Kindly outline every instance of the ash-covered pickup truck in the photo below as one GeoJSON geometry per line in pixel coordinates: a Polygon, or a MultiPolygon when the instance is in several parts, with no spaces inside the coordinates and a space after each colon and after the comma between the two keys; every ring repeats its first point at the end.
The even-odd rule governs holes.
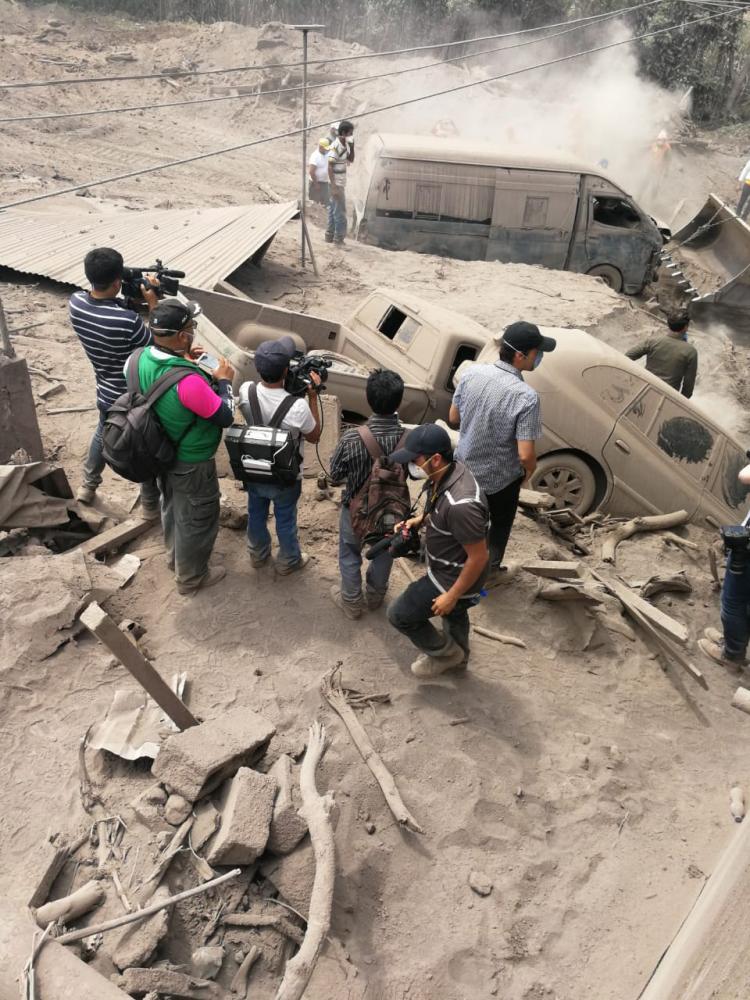
{"type": "Polygon", "coordinates": [[[224,355],[236,369],[235,392],[243,381],[258,378],[254,363],[254,350],[262,341],[291,334],[302,353],[319,355],[331,361],[326,390],[339,398],[344,420],[355,423],[364,421],[369,413],[365,393],[367,375],[376,368],[387,368],[399,372],[406,385],[400,416],[404,422],[419,423],[447,417],[453,391],[453,376],[461,363],[476,359],[492,334],[486,328],[464,316],[410,295],[378,288],[363,301],[345,324],[260,303],[249,299],[182,286],[185,297],[198,301],[204,312],[199,316],[196,339],[209,353],[224,355]]]}

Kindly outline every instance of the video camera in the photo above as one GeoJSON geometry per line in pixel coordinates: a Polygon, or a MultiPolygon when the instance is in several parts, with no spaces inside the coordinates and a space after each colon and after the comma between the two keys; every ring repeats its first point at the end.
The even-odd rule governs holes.
{"type": "Polygon", "coordinates": [[[314,386],[316,392],[322,392],[328,377],[328,371],[332,366],[332,361],[318,355],[298,355],[290,362],[284,386],[285,390],[292,395],[300,397],[304,396],[310,387],[314,386]],[[321,378],[321,385],[315,385],[310,376],[313,371],[321,378]]]}
{"type": "Polygon", "coordinates": [[[136,301],[143,301],[142,289],[150,289],[156,292],[158,298],[176,296],[179,290],[179,279],[185,277],[185,272],[165,268],[161,260],[157,259],[154,265],[143,267],[131,267],[127,266],[123,267],[121,295],[126,299],[136,301]],[[146,278],[146,274],[155,274],[160,284],[154,284],[146,278]]]}
{"type": "Polygon", "coordinates": [[[371,560],[383,553],[388,552],[392,558],[396,558],[418,552],[420,548],[419,531],[413,527],[409,529],[403,529],[398,532],[384,535],[381,539],[373,544],[365,553],[366,559],[371,560]]]}
{"type": "Polygon", "coordinates": [[[725,551],[728,555],[728,571],[734,574],[739,575],[743,573],[747,565],[750,548],[750,529],[744,525],[725,526],[720,529],[725,551]]]}

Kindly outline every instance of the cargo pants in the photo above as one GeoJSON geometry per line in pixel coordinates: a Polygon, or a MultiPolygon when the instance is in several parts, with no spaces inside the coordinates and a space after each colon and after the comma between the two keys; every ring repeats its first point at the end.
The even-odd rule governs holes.
{"type": "Polygon", "coordinates": [[[218,534],[220,510],[220,492],[214,458],[207,461],[196,463],[177,462],[161,479],[162,497],[162,523],[169,567],[174,569],[178,588],[187,590],[198,587],[208,571],[209,559],[218,534]]]}

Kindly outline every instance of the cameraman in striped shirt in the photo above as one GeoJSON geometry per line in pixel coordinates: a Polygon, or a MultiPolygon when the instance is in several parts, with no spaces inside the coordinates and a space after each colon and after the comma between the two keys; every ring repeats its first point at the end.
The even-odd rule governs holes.
{"type": "MultiPolygon", "coordinates": [[[[99,418],[84,466],[82,483],[76,497],[83,504],[93,504],[105,465],[102,449],[102,431],[107,412],[116,399],[128,390],[123,368],[132,351],[152,343],[151,335],[137,312],[118,296],[122,286],[124,261],[121,254],[112,248],[97,248],[89,252],[84,259],[84,272],[91,286],[90,291],[76,291],[69,300],[69,314],[72,326],[94,370],[96,382],[96,404],[99,411],[99,418]]],[[[160,515],[160,495],[156,481],[141,484],[142,517],[156,520],[160,515]]],[[[142,294],[150,313],[158,303],[156,291],[143,287],[142,294]]],[[[148,275],[151,284],[156,283],[155,276],[148,275]]]]}

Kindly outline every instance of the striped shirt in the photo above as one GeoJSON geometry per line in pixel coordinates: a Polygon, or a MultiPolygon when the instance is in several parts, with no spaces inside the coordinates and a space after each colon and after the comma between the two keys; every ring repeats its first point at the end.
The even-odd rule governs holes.
{"type": "Polygon", "coordinates": [[[151,335],[138,313],[127,308],[116,299],[94,299],[85,290],[73,293],[69,301],[69,314],[72,325],[95,372],[97,403],[100,409],[107,410],[127,389],[123,368],[130,354],[135,350],[151,343],[151,335]]]}
{"type": "MultiPolygon", "coordinates": [[[[438,484],[435,494],[431,495],[432,485],[425,487],[428,498],[425,509],[426,519],[425,552],[428,577],[443,594],[450,589],[458,578],[468,557],[464,546],[483,541],[486,537],[489,525],[489,515],[487,501],[471,471],[459,462],[455,462],[453,466],[438,484]]],[[[478,597],[487,574],[487,566],[468,591],[462,595],[462,599],[478,597]]]]}
{"type": "Polygon", "coordinates": [[[499,360],[493,364],[479,364],[470,367],[460,381],[453,398],[453,404],[458,408],[460,416],[460,434],[456,457],[470,468],[482,490],[488,495],[495,494],[525,474],[518,453],[517,441],[536,441],[542,434],[540,403],[537,392],[524,382],[520,372],[512,365],[499,360]]]}
{"type": "MultiPolygon", "coordinates": [[[[330,470],[332,482],[339,483],[346,481],[346,485],[341,502],[348,507],[352,498],[362,486],[371,472],[373,461],[359,433],[354,429],[348,431],[342,436],[332,457],[330,470]]],[[[367,425],[386,455],[394,451],[404,432],[397,414],[387,416],[373,415],[367,420],[367,425]]]]}

